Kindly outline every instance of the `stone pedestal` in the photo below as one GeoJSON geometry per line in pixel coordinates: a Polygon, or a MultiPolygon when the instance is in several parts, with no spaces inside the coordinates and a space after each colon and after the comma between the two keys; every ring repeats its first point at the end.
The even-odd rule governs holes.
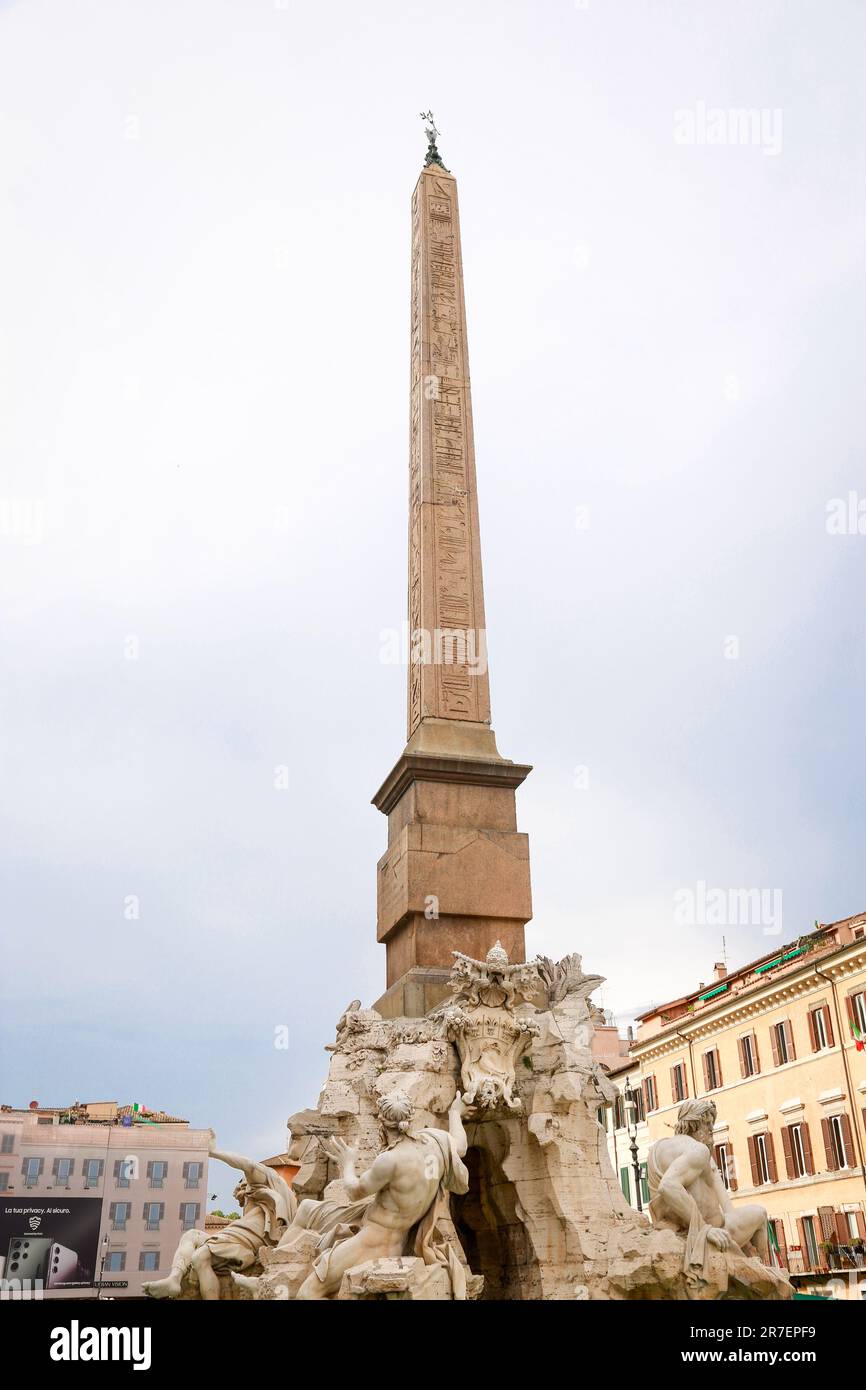
{"type": "Polygon", "coordinates": [[[424,719],[373,802],[388,818],[388,848],[377,868],[377,938],[387,946],[387,990],[375,1007],[384,1017],[423,1016],[446,997],[448,977],[455,949],[482,960],[498,939],[513,960],[525,957],[524,926],[532,915],[528,837],[517,830],[515,792],[531,768],[500,758],[491,729],[458,721],[424,719]]]}

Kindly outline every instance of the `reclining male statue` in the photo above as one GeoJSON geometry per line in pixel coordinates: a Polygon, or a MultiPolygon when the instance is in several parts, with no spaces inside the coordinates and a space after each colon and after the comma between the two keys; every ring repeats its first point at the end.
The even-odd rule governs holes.
{"type": "MultiPolygon", "coordinates": [[[[756,1203],[734,1207],[713,1158],[713,1128],[716,1118],[716,1106],[711,1099],[688,1100],[679,1107],[675,1135],[655,1141],[648,1155],[649,1209],[654,1225],[673,1229],[685,1235],[684,1272],[688,1280],[699,1281],[707,1276],[711,1248],[723,1253],[759,1261],[783,1285],[787,1284],[784,1274],[770,1265],[766,1210],[756,1203]]],[[[781,1296],[790,1296],[785,1289],[781,1296]]]]}
{"type": "Polygon", "coordinates": [[[297,1211],[297,1200],[285,1180],[273,1169],[237,1154],[216,1149],[216,1135],[210,1130],[209,1155],[239,1170],[244,1174],[234,1190],[234,1196],[242,1208],[242,1214],[221,1230],[210,1234],[198,1229],[185,1231],[174,1255],[170,1275],[160,1280],[143,1284],[145,1295],[155,1298],[176,1298],[182,1293],[184,1276],[190,1272],[194,1290],[196,1279],[202,1300],[218,1300],[221,1295],[219,1273],[245,1270],[257,1264],[260,1246],[276,1246],[297,1211]]]}
{"type": "Polygon", "coordinates": [[[437,1227],[438,1218],[447,1210],[449,1192],[466,1193],[470,1181],[463,1160],[468,1144],[462,1120],[466,1108],[459,1091],[449,1110],[449,1130],[426,1128],[410,1133],[412,1101],[399,1089],[378,1100],[378,1112],[383,1132],[384,1147],[364,1174],[356,1174],[357,1151],[337,1137],[322,1141],[325,1152],[338,1166],[348,1202],[301,1200],[295,1218],[279,1243],[281,1248],[290,1248],[301,1231],[321,1232],[316,1259],[295,1297],[302,1300],[331,1299],[337,1294],[347,1270],[370,1261],[415,1254],[428,1265],[438,1263],[448,1271],[453,1299],[466,1298],[466,1275],[458,1256],[437,1227]]]}

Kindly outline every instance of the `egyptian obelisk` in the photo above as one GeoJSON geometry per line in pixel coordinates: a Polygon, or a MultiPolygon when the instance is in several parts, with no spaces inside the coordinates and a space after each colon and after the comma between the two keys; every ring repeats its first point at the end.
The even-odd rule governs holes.
{"type": "Polygon", "coordinates": [[[491,723],[472,415],[456,180],[440,161],[432,116],[427,112],[429,151],[412,197],[408,604],[409,610],[408,743],[372,802],[388,817],[388,849],[378,865],[377,938],[387,946],[387,990],[375,1007],[386,1016],[422,1016],[444,997],[454,949],[481,960],[499,939],[513,962],[525,959],[524,926],[531,916],[528,838],[516,829],[515,791],[531,769],[500,757],[491,723]]]}

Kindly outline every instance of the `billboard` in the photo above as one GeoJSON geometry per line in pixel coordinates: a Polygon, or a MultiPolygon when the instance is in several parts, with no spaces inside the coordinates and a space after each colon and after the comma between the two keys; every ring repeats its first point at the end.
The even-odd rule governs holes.
{"type": "Polygon", "coordinates": [[[95,1283],[102,1204],[102,1197],[64,1199],[20,1196],[0,1198],[0,1278],[10,1284],[16,1280],[28,1287],[40,1286],[44,1290],[91,1286],[95,1283]]]}

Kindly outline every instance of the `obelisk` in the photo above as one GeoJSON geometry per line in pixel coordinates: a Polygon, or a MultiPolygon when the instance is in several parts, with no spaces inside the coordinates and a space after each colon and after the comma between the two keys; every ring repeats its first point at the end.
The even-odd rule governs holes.
{"type": "Polygon", "coordinates": [[[531,769],[500,757],[491,725],[479,525],[457,188],[439,156],[432,116],[427,112],[429,148],[412,200],[409,491],[409,606],[408,741],[402,755],[372,801],[388,818],[388,849],[378,865],[377,936],[387,951],[387,990],[375,1007],[386,1016],[422,1016],[444,997],[454,949],[481,960],[499,939],[513,962],[525,959],[524,926],[531,916],[528,838],[516,829],[515,791],[531,769]]]}

